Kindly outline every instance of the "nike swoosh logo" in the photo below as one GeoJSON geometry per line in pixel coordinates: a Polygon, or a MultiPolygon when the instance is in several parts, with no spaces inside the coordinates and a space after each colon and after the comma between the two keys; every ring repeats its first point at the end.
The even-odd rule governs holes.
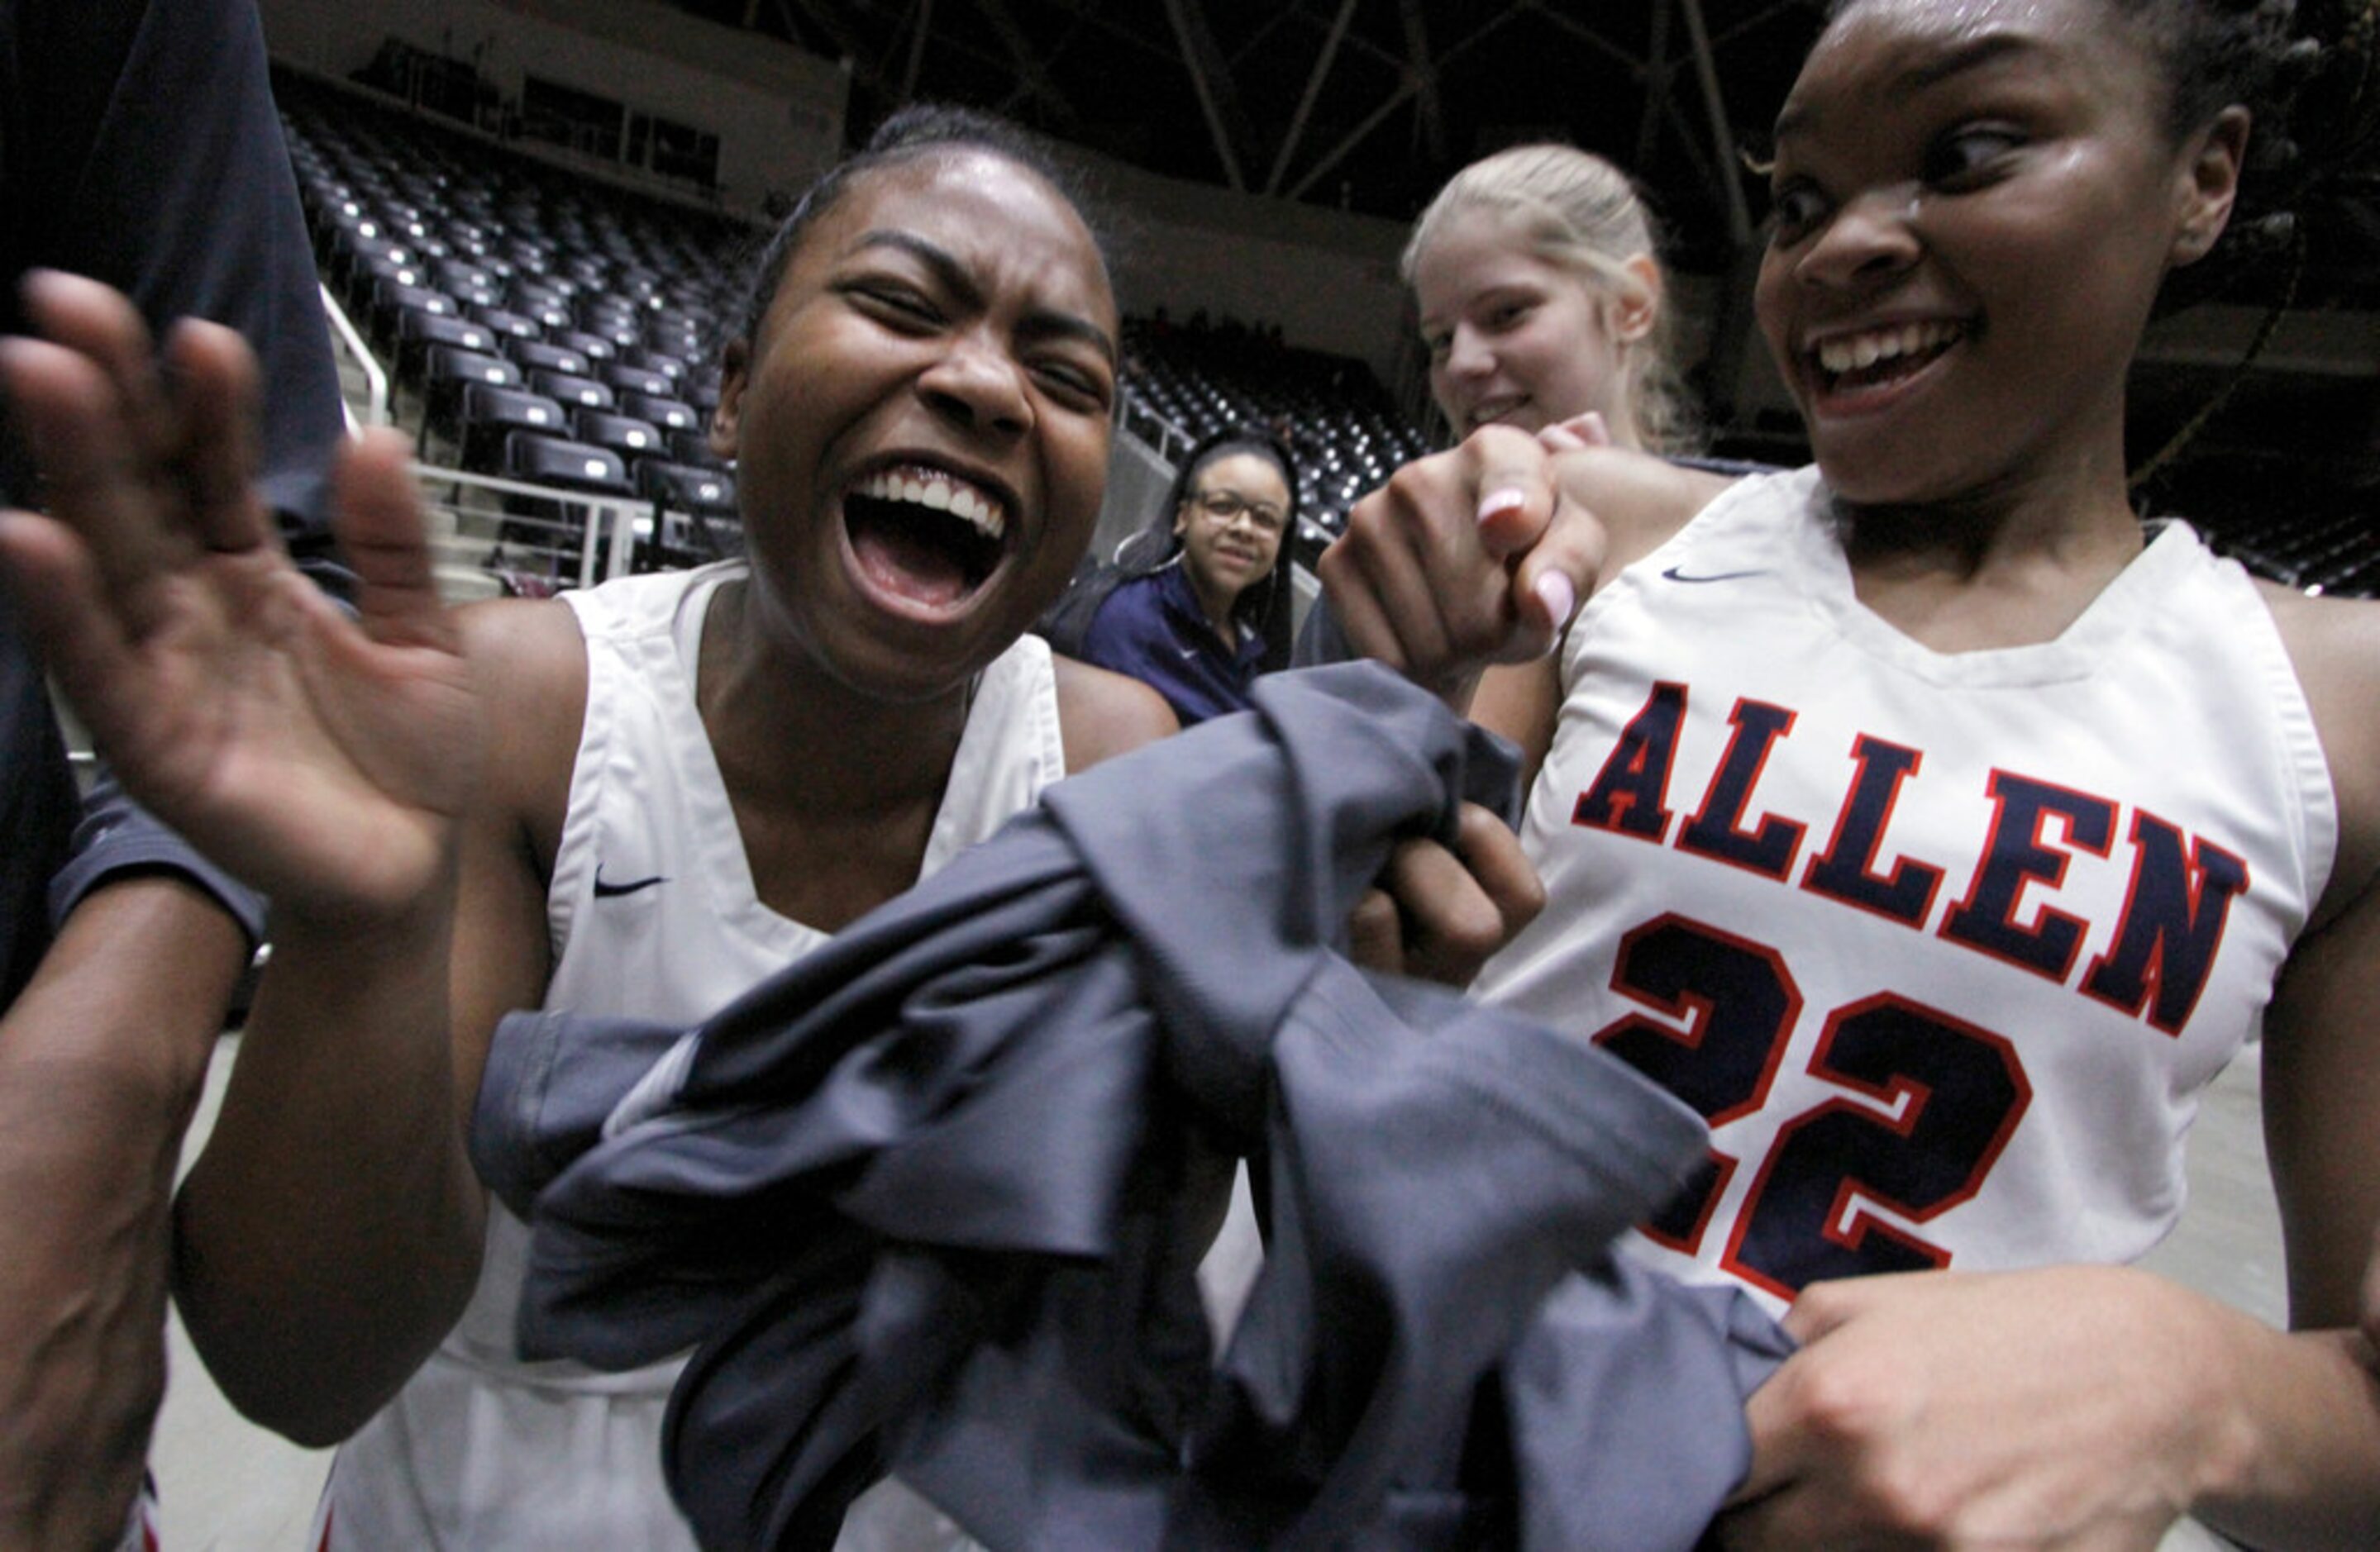
{"type": "Polygon", "coordinates": [[[1194,659],[1198,656],[1199,649],[1196,647],[1179,649],[1179,655],[1184,660],[1194,659]]]}
{"type": "Polygon", "coordinates": [[[599,867],[593,888],[595,898],[610,898],[629,895],[667,881],[665,876],[657,876],[619,883],[607,882],[602,877],[599,867]]]}
{"type": "Polygon", "coordinates": [[[1680,583],[1694,584],[1714,583],[1764,576],[1767,574],[1764,568],[1709,574],[1688,574],[1672,565],[1660,575],[1666,579],[1680,583]]]}

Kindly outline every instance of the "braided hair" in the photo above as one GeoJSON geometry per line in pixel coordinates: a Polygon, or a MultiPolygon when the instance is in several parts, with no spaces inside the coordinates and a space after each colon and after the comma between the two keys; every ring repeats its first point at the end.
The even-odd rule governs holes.
{"type": "Polygon", "coordinates": [[[2315,236],[2353,220],[2350,207],[2380,187],[2373,154],[2380,143],[2380,103],[2371,89],[2380,0],[2107,0],[2143,27],[2161,57],[2168,88],[2168,130],[2177,141],[2233,103],[2248,108],[2253,127],[2229,226],[2204,260],[2169,273],[2156,300],[2158,317],[2234,292],[2247,277],[2279,279],[2244,352],[2205,403],[2131,478],[2136,490],[2169,466],[2232,397],[2297,299],[2315,236]]]}

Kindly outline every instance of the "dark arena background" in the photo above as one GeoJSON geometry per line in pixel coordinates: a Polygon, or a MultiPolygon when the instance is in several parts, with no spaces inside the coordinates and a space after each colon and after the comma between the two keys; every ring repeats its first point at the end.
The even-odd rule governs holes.
{"type": "MultiPolygon", "coordinates": [[[[1308,561],[1355,498],[1438,438],[1393,266],[1407,224],[1447,176],[1479,154],[1526,139],[1570,139],[1631,167],[1666,225],[1688,369],[1718,453],[1785,463],[1802,456],[1797,422],[1753,333],[1746,299],[1766,216],[1764,182],[1749,166],[1821,16],[1814,0],[1696,0],[1480,7],[1424,0],[385,0],[352,7],[264,0],[268,37],[325,281],[390,380],[389,414],[418,430],[430,461],[476,473],[660,504],[625,564],[670,564],[731,540],[732,494],[680,423],[706,407],[716,322],[755,233],[817,170],[904,102],[940,100],[993,108],[1084,152],[1122,220],[1130,345],[1118,501],[1143,502],[1150,479],[1127,476],[1228,418],[1283,420],[1293,430],[1309,510],[1298,551],[1308,561]],[[520,373],[567,377],[558,396],[573,439],[618,455],[596,474],[506,435],[525,406],[441,376],[449,330],[423,324],[422,309],[448,308],[520,373]],[[627,356],[659,356],[643,379],[596,344],[611,318],[627,356]]],[[[2380,586],[2372,530],[2380,330],[2380,231],[2368,185],[2334,179],[2290,240],[2154,332],[2133,384],[2135,467],[2194,428],[2140,490],[2143,508],[2187,515],[2256,569],[2290,584],[2367,595],[2380,586]]],[[[527,553],[529,538],[602,541],[589,578],[612,560],[604,515],[514,493],[494,572],[581,579],[565,558],[527,553]]]]}
{"type": "MultiPolygon", "coordinates": [[[[1528,139],[1572,140],[1633,170],[1665,224],[1687,367],[1716,454],[1788,464],[1804,456],[1795,416],[1754,332],[1748,300],[1767,211],[1753,162],[1823,11],[1816,0],[260,0],[275,81],[354,420],[397,424],[415,439],[450,598],[551,593],[625,572],[692,564],[738,548],[734,479],[700,434],[719,391],[717,351],[750,254],[808,180],[903,103],[939,100],[998,110],[1079,152],[1120,223],[1127,367],[1102,543],[1143,521],[1182,449],[1223,423],[1262,420],[1290,432],[1307,501],[1294,540],[1302,603],[1312,598],[1311,564],[1355,501],[1405,460],[1442,443],[1395,269],[1408,224],[1446,176],[1482,153],[1528,139]]],[[[2155,324],[2134,373],[2131,438],[2143,511],[2184,515],[2259,574],[2307,590],[2380,595],[2380,213],[2368,181],[2332,178],[2297,225],[2217,294],[2155,324]]],[[[172,1546],[300,1547],[326,1459],[249,1428],[229,1411],[183,1342],[155,1449],[172,1546]]],[[[2191,1159],[2197,1194],[2168,1266],[2269,1318],[2281,1318],[2279,1252],[2257,1135],[2253,1062],[2213,1090],[2191,1159]]]]}

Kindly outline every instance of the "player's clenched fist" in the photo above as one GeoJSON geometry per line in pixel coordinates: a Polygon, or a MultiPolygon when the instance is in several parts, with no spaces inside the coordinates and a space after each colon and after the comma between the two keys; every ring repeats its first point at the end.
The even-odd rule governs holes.
{"type": "Polygon", "coordinates": [[[1796,1303],[1785,1325],[1803,1345],[1749,1400],[1755,1462],[1719,1529],[1729,1552],[1805,1547],[1925,1546],[2087,1549],[2091,1552],[2147,1552],[2222,1473],[2234,1432],[2208,1355],[2281,1341],[2243,1316],[2130,1267],[2073,1267],[1988,1275],[1927,1272],[1814,1284],[1796,1303]]]}
{"type": "Polygon", "coordinates": [[[1546,652],[1601,570],[1607,540],[1593,514],[1563,494],[1550,451],[1536,435],[1489,425],[1450,452],[1409,463],[1352,510],[1345,531],[1318,563],[1331,606],[1351,644],[1464,709],[1480,671],[1489,663],[1524,661],[1546,652]]]}

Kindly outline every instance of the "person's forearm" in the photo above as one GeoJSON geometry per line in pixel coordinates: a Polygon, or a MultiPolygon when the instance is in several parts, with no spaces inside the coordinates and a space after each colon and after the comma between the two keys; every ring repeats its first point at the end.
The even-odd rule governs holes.
{"type": "Polygon", "coordinates": [[[0,1022],[0,1549],[114,1546],[123,1534],[164,1380],[164,1341],[171,1194],[181,1139],[196,1104],[227,1000],[248,960],[248,938],[206,891],[165,876],[133,876],[97,889],[69,916],[33,980],[0,1022]]]}
{"type": "Polygon", "coordinates": [[[416,918],[370,930],[322,930],[275,920],[273,952],[210,1143],[183,1188],[176,1225],[176,1292],[193,1340],[226,1397],[250,1418],[310,1447],[335,1443],[368,1418],[419,1364],[461,1312],[476,1278],[485,1205],[463,1146],[450,1047],[447,979],[451,911],[443,901],[416,918]]]}
{"type": "Polygon", "coordinates": [[[2195,1517],[2250,1546],[2265,1548],[2336,1547],[2369,1548],[2380,1545],[2380,1379],[2371,1367],[2371,1351],[2359,1333],[2341,1330],[2282,1334],[2240,1316],[2227,1339],[2209,1347],[2228,1380],[2237,1451],[2218,1464],[2213,1485],[2192,1508],[2195,1517]]]}

